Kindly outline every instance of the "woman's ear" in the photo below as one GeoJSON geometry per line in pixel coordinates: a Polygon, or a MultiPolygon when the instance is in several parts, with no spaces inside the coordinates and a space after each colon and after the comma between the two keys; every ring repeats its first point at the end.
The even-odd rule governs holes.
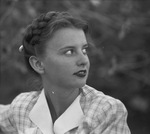
{"type": "Polygon", "coordinates": [[[42,62],[35,56],[32,56],[29,58],[29,62],[31,66],[37,73],[42,74],[44,73],[44,67],[42,62]]]}

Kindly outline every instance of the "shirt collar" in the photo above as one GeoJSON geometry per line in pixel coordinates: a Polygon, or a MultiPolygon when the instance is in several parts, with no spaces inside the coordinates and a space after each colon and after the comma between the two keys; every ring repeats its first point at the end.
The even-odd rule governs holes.
{"type": "Polygon", "coordinates": [[[36,126],[39,127],[43,134],[53,134],[53,128],[51,115],[49,110],[45,96],[44,90],[43,89],[36,103],[32,109],[29,115],[29,117],[36,126]]]}
{"type": "Polygon", "coordinates": [[[39,97],[39,98],[31,111],[29,116],[32,121],[38,126],[43,133],[44,134],[54,134],[55,131],[55,134],[63,134],[68,131],[76,127],[78,127],[81,120],[83,116],[83,112],[80,103],[80,96],[81,98],[80,94],[74,101],[60,117],[55,121],[54,125],[53,126],[52,119],[48,106],[45,95],[44,91],[43,89],[39,97]]]}
{"type": "Polygon", "coordinates": [[[80,96],[78,96],[74,101],[62,115],[55,121],[54,126],[54,130],[56,134],[62,134],[76,127],[78,127],[79,124],[83,116],[83,112],[80,105],[80,96]]]}

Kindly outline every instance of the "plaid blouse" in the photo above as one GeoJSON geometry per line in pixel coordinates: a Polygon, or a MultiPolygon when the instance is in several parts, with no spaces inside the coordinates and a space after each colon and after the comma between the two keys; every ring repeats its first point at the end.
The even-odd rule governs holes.
{"type": "Polygon", "coordinates": [[[129,128],[127,124],[127,111],[125,107],[122,102],[116,99],[106,95],[101,92],[96,90],[86,84],[82,89],[81,93],[63,114],[57,119],[53,125],[52,119],[44,93],[44,90],[40,91],[34,91],[26,93],[23,93],[17,96],[10,105],[5,106],[3,105],[0,106],[0,128],[4,133],[9,134],[130,134],[129,128]]]}

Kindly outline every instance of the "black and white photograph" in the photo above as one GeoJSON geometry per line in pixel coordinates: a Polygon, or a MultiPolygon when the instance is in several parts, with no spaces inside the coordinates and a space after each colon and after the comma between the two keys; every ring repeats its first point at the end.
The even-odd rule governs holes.
{"type": "Polygon", "coordinates": [[[0,0],[0,134],[150,134],[150,0],[0,0]]]}

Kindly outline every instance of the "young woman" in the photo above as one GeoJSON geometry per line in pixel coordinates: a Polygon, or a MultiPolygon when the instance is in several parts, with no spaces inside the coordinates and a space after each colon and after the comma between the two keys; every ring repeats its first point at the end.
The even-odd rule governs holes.
{"type": "Polygon", "coordinates": [[[27,65],[31,71],[38,75],[41,79],[43,88],[39,91],[34,91],[18,95],[11,104],[6,107],[0,114],[0,128],[4,133],[19,134],[131,134],[126,121],[127,117],[127,112],[123,103],[118,100],[104,94],[87,85],[86,84],[90,65],[87,53],[87,49],[89,44],[87,40],[88,26],[85,21],[72,17],[68,12],[49,12],[40,16],[32,22],[32,24],[28,26],[23,39],[23,44],[20,48],[20,51],[24,53],[25,58],[27,65]]]}

